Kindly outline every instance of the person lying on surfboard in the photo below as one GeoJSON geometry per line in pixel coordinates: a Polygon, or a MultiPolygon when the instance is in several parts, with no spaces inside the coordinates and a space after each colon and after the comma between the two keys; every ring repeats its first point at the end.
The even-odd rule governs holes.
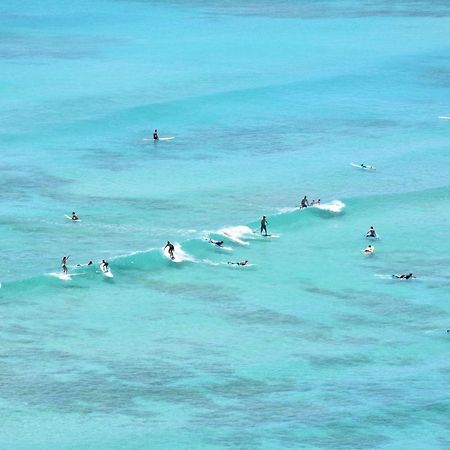
{"type": "MultiPolygon", "coordinates": [[[[94,262],[90,261],[86,264],[85,264],[87,266],[91,266],[93,263],[94,262]]],[[[77,267],[81,267],[85,265],[84,264],[78,264],[77,263],[77,267]]]]}
{"type": "Polygon", "coordinates": [[[173,244],[168,241],[164,249],[168,248],[168,253],[172,260],[174,259],[174,254],[173,256],[174,249],[175,249],[173,244]]]}
{"type": "Polygon", "coordinates": [[[79,220],[79,219],[75,212],[72,212],[72,218],[71,216],[72,220],[79,220]]]}
{"type": "Polygon", "coordinates": [[[228,262],[228,264],[233,265],[244,266],[248,264],[248,260],[244,260],[246,261],[234,262],[228,262]]]}
{"type": "Polygon", "coordinates": [[[264,231],[264,236],[267,236],[267,225],[268,223],[265,215],[262,216],[262,217],[260,229],[260,233],[262,236],[264,231]]]}
{"type": "Polygon", "coordinates": [[[367,230],[366,237],[376,237],[377,235],[375,230],[373,226],[372,225],[368,231],[367,230]]]}
{"type": "Polygon", "coordinates": [[[215,245],[219,247],[223,247],[224,241],[216,241],[210,238],[209,241],[210,243],[215,245]]]}
{"type": "Polygon", "coordinates": [[[153,133],[153,139],[155,140],[159,140],[159,138],[158,133],[156,128],[153,133]]]}
{"type": "Polygon", "coordinates": [[[62,259],[61,264],[61,268],[62,266],[63,273],[68,274],[67,263],[69,256],[64,256],[62,259]]]}
{"type": "Polygon", "coordinates": [[[391,275],[395,278],[400,279],[408,279],[415,278],[412,273],[408,273],[410,274],[393,275],[391,275]]]}

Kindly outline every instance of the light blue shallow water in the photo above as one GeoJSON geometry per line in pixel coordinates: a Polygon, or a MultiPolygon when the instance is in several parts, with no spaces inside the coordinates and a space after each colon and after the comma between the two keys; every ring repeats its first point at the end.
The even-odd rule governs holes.
{"type": "Polygon", "coordinates": [[[58,449],[340,448],[363,449],[444,448],[450,447],[448,352],[450,261],[446,251],[449,227],[450,195],[448,174],[450,123],[437,117],[450,115],[449,4],[445,2],[293,1],[75,1],[24,1],[1,5],[0,60],[0,183],[1,287],[0,292],[0,449],[58,449]],[[69,253],[71,265],[108,258],[115,278],[106,280],[96,268],[70,268],[74,279],[65,282],[49,274],[59,272],[60,258],[69,253]],[[327,203],[338,200],[346,204],[340,212],[292,209],[304,194],[327,203]],[[176,265],[163,257],[160,249],[168,239],[179,243],[192,260],[176,265]],[[363,256],[364,232],[373,224],[381,235],[372,258],[363,256]],[[272,240],[237,231],[257,229],[261,215],[267,214],[272,240]],[[204,240],[205,235],[220,239],[225,228],[243,243],[224,237],[228,250],[215,249],[204,240]],[[418,278],[408,282],[394,281],[389,275],[413,271],[418,278]],[[146,142],[153,128],[174,141],[146,142]],[[375,164],[377,172],[362,171],[350,166],[351,162],[375,164]],[[225,263],[247,258],[254,266],[239,269],[225,263]],[[83,222],[70,224],[63,216],[75,210],[83,222]]]}

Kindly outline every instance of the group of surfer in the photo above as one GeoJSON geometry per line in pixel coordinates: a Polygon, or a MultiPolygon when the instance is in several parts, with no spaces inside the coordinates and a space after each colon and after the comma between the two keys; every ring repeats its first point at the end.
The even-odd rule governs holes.
{"type": "MultiPolygon", "coordinates": [[[[263,215],[260,224],[260,235],[268,237],[267,225],[269,224],[265,215],[263,215]]],[[[306,194],[300,202],[300,208],[306,208],[313,205],[320,204],[320,199],[314,200],[309,204],[306,194]]],[[[176,247],[169,240],[164,248],[164,252],[167,248],[168,256],[173,260],[175,259],[174,252],[176,247]]],[[[366,233],[366,238],[373,239],[377,239],[378,235],[372,225],[366,233]]],[[[370,244],[363,250],[363,254],[370,255],[375,254],[375,247],[370,244]]],[[[67,263],[69,256],[64,256],[62,260],[61,265],[64,274],[68,274],[67,263]]],[[[222,249],[224,245],[224,240],[219,241],[207,238],[208,242],[222,249]]],[[[393,275],[393,277],[400,279],[408,279],[415,278],[411,272],[410,274],[393,275]]],[[[103,272],[107,273],[109,264],[103,259],[99,266],[103,272]]],[[[243,261],[233,262],[228,262],[228,264],[233,265],[244,266],[248,264],[248,260],[243,261]]],[[[72,212],[72,220],[77,221],[79,219],[75,212],[72,212]]],[[[157,131],[155,128],[154,139],[158,139],[157,131]]],[[[89,261],[88,266],[92,265],[92,261],[89,261]]]]}
{"type": "MultiPolygon", "coordinates": [[[[67,275],[68,273],[67,263],[70,256],[63,256],[63,257],[61,261],[61,266],[63,273],[67,275]]],[[[101,270],[105,273],[109,271],[109,263],[105,260],[104,259],[100,262],[99,266],[101,270]]],[[[89,266],[93,265],[93,261],[91,260],[84,266],[89,266]]],[[[84,265],[82,264],[77,264],[77,267],[81,267],[84,265]]]]}
{"type": "MultiPolygon", "coordinates": [[[[166,251],[166,247],[170,258],[173,260],[175,259],[174,253],[175,249],[174,245],[169,241],[167,241],[167,243],[164,248],[166,251]]],[[[207,241],[214,245],[223,249],[224,241],[217,241],[210,238],[207,241]]],[[[228,262],[229,265],[233,265],[244,266],[248,264],[250,262],[247,260],[243,261],[235,262],[228,262]]]]}
{"type": "MultiPolygon", "coordinates": [[[[378,236],[373,226],[372,225],[366,233],[366,238],[373,239],[378,239],[378,236]]],[[[412,273],[408,273],[410,274],[399,274],[401,275],[395,274],[391,276],[398,279],[403,279],[407,280],[413,278],[415,278],[412,273]]],[[[368,245],[363,251],[364,254],[369,255],[374,254],[375,252],[375,247],[372,245],[368,245]]]]}
{"type": "Polygon", "coordinates": [[[320,198],[316,200],[314,198],[310,203],[308,200],[306,195],[301,199],[299,207],[302,208],[306,208],[310,206],[319,205],[321,204],[321,202],[320,198]]]}

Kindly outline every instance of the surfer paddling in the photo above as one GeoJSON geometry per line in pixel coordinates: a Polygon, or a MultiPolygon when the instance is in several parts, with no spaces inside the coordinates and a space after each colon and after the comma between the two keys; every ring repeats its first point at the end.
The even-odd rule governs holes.
{"type": "Polygon", "coordinates": [[[173,261],[174,257],[174,254],[173,256],[174,249],[175,249],[173,244],[169,241],[167,241],[167,243],[165,247],[164,246],[164,251],[167,247],[168,249],[168,253],[170,257],[173,261]]]}
{"type": "Polygon", "coordinates": [[[228,262],[229,265],[231,265],[246,266],[248,264],[248,260],[244,260],[246,261],[234,262],[228,262]]]}
{"type": "Polygon", "coordinates": [[[210,238],[208,239],[209,243],[210,243],[218,247],[223,247],[224,243],[224,241],[217,241],[210,238]]]}
{"type": "Polygon", "coordinates": [[[268,223],[265,215],[263,215],[261,220],[260,233],[262,235],[267,236],[267,227],[268,223]]]}
{"type": "Polygon", "coordinates": [[[408,273],[410,274],[393,275],[391,275],[395,278],[399,279],[403,279],[407,280],[413,278],[415,278],[412,273],[408,273]]]}

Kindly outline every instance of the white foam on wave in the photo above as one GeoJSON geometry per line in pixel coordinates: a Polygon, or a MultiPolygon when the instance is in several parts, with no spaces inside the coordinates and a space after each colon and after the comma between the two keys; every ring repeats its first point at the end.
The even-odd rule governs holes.
{"type": "MultiPolygon", "coordinates": [[[[173,243],[174,249],[173,253],[174,257],[173,261],[176,262],[181,262],[186,261],[195,262],[195,259],[184,251],[179,243],[173,243]]],[[[169,258],[170,258],[167,247],[162,249],[164,255],[169,258]]]]}
{"type": "Polygon", "coordinates": [[[241,245],[249,245],[249,243],[242,240],[241,238],[247,235],[252,235],[253,233],[252,229],[247,226],[241,225],[240,226],[228,227],[218,230],[217,233],[226,237],[232,241],[237,243],[241,245]]]}
{"type": "Polygon", "coordinates": [[[63,273],[59,272],[51,272],[53,273],[48,273],[47,275],[58,278],[59,279],[65,281],[69,281],[72,279],[70,274],[63,273]]]}
{"type": "Polygon", "coordinates": [[[159,249],[155,248],[149,248],[145,250],[140,250],[134,251],[127,253],[111,257],[108,259],[111,261],[124,258],[131,257],[137,255],[153,252],[151,251],[156,251],[159,249]]]}
{"type": "Polygon", "coordinates": [[[278,215],[288,213],[294,212],[298,210],[300,208],[298,207],[279,207],[281,208],[277,208],[278,214],[278,215]]]}
{"type": "Polygon", "coordinates": [[[335,213],[339,213],[344,209],[346,205],[342,202],[338,200],[334,200],[328,203],[318,204],[311,205],[310,207],[314,208],[335,213]]]}

